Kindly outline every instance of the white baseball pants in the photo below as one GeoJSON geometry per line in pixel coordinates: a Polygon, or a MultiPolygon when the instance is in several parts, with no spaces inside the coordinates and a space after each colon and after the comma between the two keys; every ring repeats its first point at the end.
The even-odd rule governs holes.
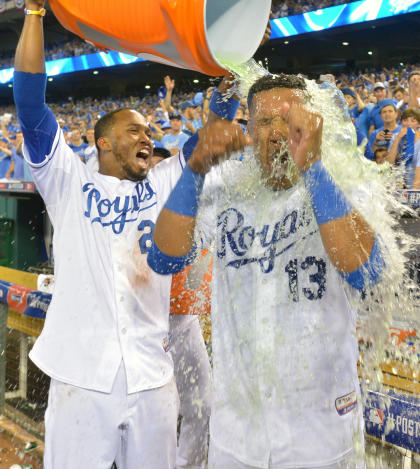
{"type": "Polygon", "coordinates": [[[200,325],[197,317],[191,318],[191,316],[173,315],[170,322],[171,342],[171,353],[173,358],[175,378],[180,400],[180,414],[182,418],[176,460],[176,469],[200,469],[204,468],[207,455],[210,408],[211,382],[211,368],[200,325]],[[181,327],[185,321],[185,329],[181,327]]]}
{"type": "Polygon", "coordinates": [[[175,465],[177,431],[177,419],[179,407],[179,401],[174,379],[162,387],[127,395],[125,368],[122,362],[110,394],[80,388],[52,379],[50,385],[48,405],[45,417],[45,442],[44,469],[110,469],[115,460],[119,469],[173,469],[175,465]]]}

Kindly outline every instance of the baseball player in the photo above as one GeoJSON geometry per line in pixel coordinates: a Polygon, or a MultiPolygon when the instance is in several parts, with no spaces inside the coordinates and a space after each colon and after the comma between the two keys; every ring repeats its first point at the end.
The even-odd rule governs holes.
{"type": "Polygon", "coordinates": [[[179,402],[173,375],[173,364],[168,349],[168,323],[170,278],[157,275],[147,267],[145,252],[150,247],[153,227],[158,213],[186,163],[182,156],[172,158],[148,173],[153,149],[151,137],[146,121],[140,113],[127,109],[118,110],[101,117],[95,128],[95,140],[98,148],[99,172],[91,173],[66,144],[53,113],[44,103],[46,80],[43,47],[43,29],[44,1],[27,0],[24,25],[16,53],[14,86],[15,100],[24,136],[24,155],[31,166],[36,185],[45,203],[54,229],[55,291],[42,332],[29,356],[51,379],[45,422],[46,430],[44,464],[45,469],[86,468],[109,469],[115,459],[119,468],[172,469],[175,463],[177,421],[179,402]]]}
{"type": "Polygon", "coordinates": [[[357,449],[364,450],[359,386],[356,367],[358,352],[355,330],[355,313],[350,307],[344,283],[350,284],[349,295],[379,281],[384,264],[378,239],[363,217],[355,210],[323,166],[321,157],[322,117],[302,107],[307,83],[297,76],[282,75],[262,77],[251,88],[249,96],[250,118],[249,130],[253,144],[242,161],[229,160],[210,170],[225,154],[238,150],[251,142],[236,125],[225,122],[208,125],[198,132],[197,144],[181,177],[158,218],[154,234],[154,244],[148,255],[149,266],[162,274],[174,272],[192,259],[194,238],[215,243],[212,291],[212,334],[214,391],[210,422],[209,469],[294,468],[364,468],[357,449]],[[200,211],[196,222],[200,197],[200,211]]]}
{"type": "MultiPolygon", "coordinates": [[[[158,214],[187,163],[182,155],[174,156],[150,171],[153,149],[150,131],[143,116],[132,109],[120,109],[104,115],[95,126],[95,141],[98,151],[99,172],[94,172],[73,155],[52,112],[45,104],[45,72],[42,19],[45,14],[44,0],[26,0],[24,27],[17,47],[15,61],[14,94],[24,138],[24,156],[30,165],[38,189],[45,202],[54,230],[55,278],[54,296],[42,332],[30,354],[36,365],[51,377],[48,405],[45,417],[46,426],[44,468],[109,468],[115,460],[119,468],[172,469],[175,465],[179,400],[173,376],[173,363],[169,351],[168,322],[171,279],[157,275],[147,267],[146,254],[152,244],[153,227],[158,214]]],[[[211,115],[216,121],[222,116],[211,115]]]]}

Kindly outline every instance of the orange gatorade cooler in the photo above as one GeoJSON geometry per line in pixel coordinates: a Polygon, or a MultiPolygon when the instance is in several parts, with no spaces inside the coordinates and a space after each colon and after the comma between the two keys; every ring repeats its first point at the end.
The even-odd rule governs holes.
{"type": "Polygon", "coordinates": [[[184,270],[172,276],[171,292],[170,297],[170,314],[191,314],[202,315],[209,314],[211,310],[211,291],[212,269],[212,264],[211,257],[207,255],[207,250],[202,252],[201,259],[205,264],[205,270],[204,275],[201,275],[193,289],[188,284],[187,280],[191,270],[191,266],[187,266],[184,270]]]}
{"type": "Polygon", "coordinates": [[[50,5],[56,17],[64,27],[100,48],[114,50],[164,64],[198,71],[208,75],[219,76],[226,73],[223,62],[237,64],[245,62],[254,55],[262,39],[269,19],[271,0],[117,0],[50,0],[50,5]]]}

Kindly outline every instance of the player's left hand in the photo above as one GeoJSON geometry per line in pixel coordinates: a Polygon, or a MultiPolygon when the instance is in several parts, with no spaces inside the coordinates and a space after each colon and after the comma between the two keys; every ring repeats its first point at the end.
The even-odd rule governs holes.
{"type": "Polygon", "coordinates": [[[292,103],[284,116],[289,128],[289,133],[288,144],[296,165],[303,171],[307,170],[314,162],[321,158],[322,129],[323,125],[323,119],[321,115],[308,111],[303,105],[292,103]]]}

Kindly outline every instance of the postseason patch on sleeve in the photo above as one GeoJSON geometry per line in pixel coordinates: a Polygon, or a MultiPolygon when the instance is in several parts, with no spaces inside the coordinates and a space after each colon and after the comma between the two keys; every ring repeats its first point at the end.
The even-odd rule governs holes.
{"type": "Polygon", "coordinates": [[[357,392],[353,391],[349,393],[336,399],[335,404],[336,409],[339,415],[341,416],[345,415],[350,412],[356,407],[357,403],[357,398],[356,393],[357,392]]]}

